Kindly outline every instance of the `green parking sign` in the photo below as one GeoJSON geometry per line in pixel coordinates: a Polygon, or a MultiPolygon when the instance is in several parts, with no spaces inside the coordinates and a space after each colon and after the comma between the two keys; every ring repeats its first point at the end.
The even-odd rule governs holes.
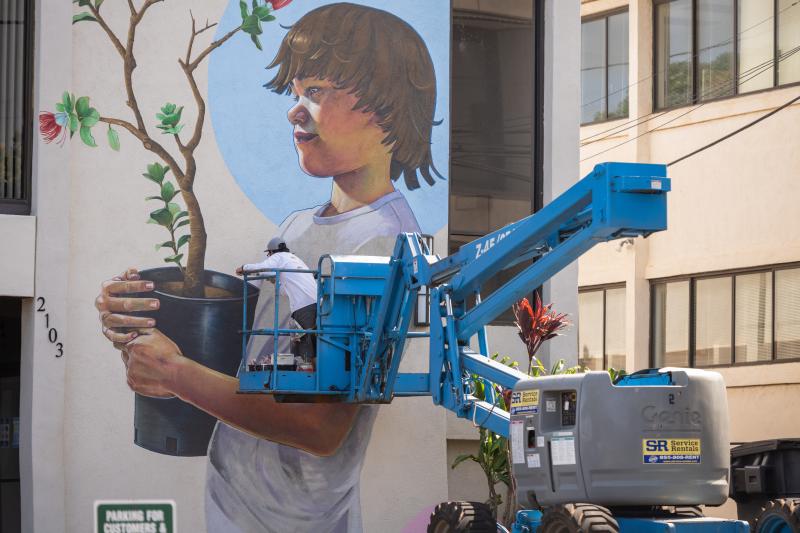
{"type": "Polygon", "coordinates": [[[176,533],[175,514],[175,501],[124,500],[126,501],[95,501],[95,533],[176,533]]]}

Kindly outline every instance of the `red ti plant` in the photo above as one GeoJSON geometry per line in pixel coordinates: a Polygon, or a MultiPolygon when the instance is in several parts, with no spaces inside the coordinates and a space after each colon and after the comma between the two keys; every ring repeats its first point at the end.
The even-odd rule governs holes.
{"type": "Polygon", "coordinates": [[[557,336],[559,332],[570,325],[566,313],[558,313],[552,310],[552,304],[543,305],[537,292],[533,308],[526,297],[512,306],[513,311],[516,319],[515,324],[518,328],[518,334],[526,346],[529,360],[528,372],[530,376],[535,356],[538,350],[545,341],[557,336]]]}

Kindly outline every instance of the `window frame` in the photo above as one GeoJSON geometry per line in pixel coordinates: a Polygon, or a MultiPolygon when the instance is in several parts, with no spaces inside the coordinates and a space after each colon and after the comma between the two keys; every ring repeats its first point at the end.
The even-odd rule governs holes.
{"type": "Polygon", "coordinates": [[[739,0],[733,0],[733,71],[734,81],[732,94],[700,100],[698,96],[698,66],[696,46],[698,38],[697,9],[698,0],[690,0],[692,17],[691,24],[691,38],[692,42],[691,59],[692,63],[691,68],[692,75],[691,86],[691,102],[669,106],[658,106],[658,84],[662,74],[658,69],[658,41],[657,6],[670,3],[675,0],[653,0],[652,21],[652,31],[653,35],[652,48],[652,99],[654,112],[664,112],[702,104],[715,102],[777,90],[800,86],[800,80],[786,84],[779,85],[778,63],[777,56],[779,39],[778,34],[778,0],[773,0],[773,14],[772,18],[773,36],[772,61],[773,73],[772,87],[743,92],[739,92],[739,61],[740,57],[739,42],[740,31],[739,26],[739,0]]]}
{"type": "MultiPolygon", "coordinates": [[[[604,98],[604,105],[605,117],[599,120],[587,122],[581,122],[580,127],[588,126],[621,120],[630,119],[630,106],[626,115],[612,118],[608,118],[608,71],[609,67],[608,62],[608,54],[609,50],[608,41],[608,19],[612,16],[624,13],[629,13],[629,8],[627,5],[590,15],[581,18],[581,25],[598,20],[604,19],[605,25],[605,37],[604,41],[605,55],[605,63],[604,67],[605,73],[604,77],[606,94],[604,98]]],[[[628,67],[630,70],[630,40],[628,46],[628,67]]],[[[630,16],[628,19],[628,27],[630,33],[630,16]]],[[[630,89],[630,75],[628,81],[629,83],[627,89],[630,89]]],[[[584,105],[581,100],[581,112],[584,105]]]]}
{"type": "Polygon", "coordinates": [[[651,367],[657,367],[654,342],[656,325],[654,320],[655,312],[655,294],[656,286],[673,282],[689,281],[689,307],[688,311],[689,321],[688,344],[687,348],[689,363],[688,368],[711,369],[800,362],[800,357],[790,358],[777,358],[777,344],[775,339],[776,329],[776,291],[775,276],[776,272],[784,270],[800,269],[800,261],[790,263],[779,263],[739,269],[730,269],[692,274],[650,279],[650,300],[649,305],[650,311],[648,349],[648,360],[651,367]],[[772,278],[770,313],[772,318],[771,331],[771,352],[769,360],[744,362],[736,362],[735,342],[736,336],[736,275],[770,273],[772,278]],[[696,281],[701,280],[726,277],[731,278],[731,337],[730,341],[731,355],[731,362],[723,364],[698,366],[696,362],[696,281]]]}
{"type": "Polygon", "coordinates": [[[22,174],[23,199],[6,199],[0,198],[0,215],[29,215],[31,211],[32,189],[33,133],[34,129],[33,98],[33,76],[35,57],[35,21],[34,2],[26,0],[24,4],[24,30],[25,34],[23,40],[25,48],[23,72],[23,112],[22,141],[23,145],[22,174]]]}
{"type": "MultiPolygon", "coordinates": [[[[532,19],[531,24],[533,51],[532,80],[532,130],[531,163],[532,167],[530,205],[529,216],[542,209],[544,202],[544,108],[545,93],[544,88],[545,70],[544,66],[545,56],[545,0],[529,0],[532,4],[532,19]]],[[[463,8],[457,8],[450,4],[450,29],[451,33],[459,13],[467,15],[471,14],[486,15],[486,13],[463,8]]],[[[448,74],[450,85],[449,114],[453,115],[453,62],[451,52],[450,70],[448,74]]],[[[498,317],[486,325],[493,326],[515,326],[513,318],[498,317]]],[[[452,156],[448,160],[448,206],[453,193],[452,166],[452,156]]],[[[447,240],[446,245],[449,253],[451,245],[452,232],[451,218],[452,214],[448,208],[447,240]]],[[[467,231],[455,234],[473,238],[468,243],[483,238],[487,234],[473,235],[467,231]]],[[[542,291],[540,286],[527,296],[530,301],[534,301],[534,294],[542,291]]],[[[453,140],[453,130],[448,131],[449,144],[452,152],[453,140]]],[[[515,19],[509,15],[508,19],[515,19]]]]}
{"type": "MultiPolygon", "coordinates": [[[[607,292],[610,290],[625,289],[627,294],[627,289],[626,282],[618,282],[603,284],[578,287],[578,295],[593,292],[603,292],[602,305],[603,318],[602,325],[602,371],[608,370],[607,335],[606,336],[607,316],[607,292]]],[[[576,334],[577,344],[578,361],[580,362],[580,341],[579,330],[576,334]]],[[[627,306],[625,306],[622,311],[627,315],[627,306]]],[[[628,354],[626,349],[625,358],[627,364],[628,354]]],[[[580,302],[577,309],[580,314],[580,302]]]]}

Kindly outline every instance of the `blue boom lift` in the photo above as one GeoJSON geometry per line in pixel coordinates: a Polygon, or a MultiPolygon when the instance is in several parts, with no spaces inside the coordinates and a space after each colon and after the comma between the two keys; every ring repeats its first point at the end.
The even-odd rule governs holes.
{"type": "MultiPolygon", "coordinates": [[[[248,279],[275,278],[275,327],[244,331],[240,392],[274,394],[279,401],[336,401],[356,403],[388,403],[398,396],[431,396],[433,402],[508,439],[518,504],[524,509],[517,514],[514,532],[624,531],[746,532],[746,522],[704,518],[696,505],[720,505],[727,498],[729,460],[725,390],[719,374],[692,369],[653,369],[612,382],[607,372],[533,378],[490,359],[484,326],[599,242],[624,237],[646,236],[666,228],[666,196],[671,187],[664,165],[604,163],[540,211],[461,247],[456,253],[442,259],[432,254],[417,234],[399,234],[392,257],[322,255],[315,273],[318,282],[317,327],[310,331],[279,326],[280,271],[245,276],[245,293],[248,279]],[[317,356],[313,371],[301,371],[279,350],[279,337],[316,334],[317,356]],[[406,373],[399,371],[407,340],[429,336],[429,372],[406,373]],[[251,335],[274,335],[274,354],[267,365],[246,361],[247,342],[251,335]],[[473,395],[472,375],[513,392],[509,412],[499,408],[491,385],[483,401],[473,395]],[[430,333],[409,331],[421,289],[429,292],[430,333]],[[528,265],[485,299],[480,299],[481,286],[500,272],[519,265],[528,265]],[[470,349],[470,340],[477,334],[479,353],[470,349]]],[[[496,530],[479,504],[461,503],[440,504],[433,516],[429,532],[496,530]]]]}

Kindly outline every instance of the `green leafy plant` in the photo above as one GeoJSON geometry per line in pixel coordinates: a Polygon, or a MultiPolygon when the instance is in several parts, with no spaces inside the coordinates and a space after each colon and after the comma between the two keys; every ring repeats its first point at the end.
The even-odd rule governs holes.
{"type": "Polygon", "coordinates": [[[154,200],[163,202],[164,206],[151,212],[147,223],[157,224],[167,229],[170,234],[170,240],[155,245],[156,252],[162,248],[169,248],[173,253],[163,260],[174,263],[184,272],[184,268],[181,262],[184,254],[179,251],[191,240],[191,234],[176,235],[177,230],[189,224],[188,211],[182,210],[180,206],[172,201],[179,192],[175,187],[173,183],[166,179],[166,174],[171,169],[156,162],[147,166],[147,172],[142,175],[159,187],[159,195],[147,197],[146,200],[154,200]]]}
{"type": "MultiPolygon", "coordinates": [[[[148,151],[157,156],[160,162],[148,166],[146,177],[158,185],[160,193],[147,199],[163,201],[164,205],[151,213],[148,222],[160,225],[169,232],[170,240],[155,245],[157,249],[166,248],[169,254],[164,261],[177,264],[184,276],[182,296],[197,297],[204,295],[204,271],[207,237],[199,202],[194,192],[194,184],[198,170],[195,154],[201,141],[206,112],[206,104],[195,76],[196,70],[209,55],[239,32],[248,33],[257,48],[262,49],[258,36],[263,33],[262,23],[275,20],[272,12],[289,4],[291,0],[252,0],[250,8],[245,1],[240,2],[242,23],[209,44],[197,53],[194,49],[196,39],[205,32],[215,27],[216,23],[206,23],[200,28],[190,10],[191,28],[185,55],[177,60],[195,101],[196,117],[188,138],[182,136],[185,124],[181,123],[184,106],[166,102],[155,115],[155,125],[145,120],[133,81],[133,73],[137,66],[134,50],[137,32],[150,8],[166,0],[127,0],[129,14],[126,35],[121,37],[111,28],[103,11],[104,0],[72,0],[78,6],[72,23],[85,22],[94,23],[104,34],[121,59],[125,91],[124,100],[133,115],[128,118],[103,116],[91,106],[89,96],[76,97],[71,92],[64,92],[62,100],[55,105],[55,112],[40,112],[40,131],[44,142],[57,141],[62,144],[68,130],[70,139],[77,131],[83,143],[90,147],[97,147],[93,129],[98,123],[107,124],[106,138],[110,149],[120,151],[119,128],[128,132],[148,151]],[[168,137],[166,142],[160,142],[150,133],[152,125],[168,137]],[[178,235],[175,231],[187,225],[190,234],[178,235]],[[176,184],[164,179],[167,171],[171,172],[176,184]],[[177,202],[177,194],[183,200],[184,209],[177,202]]],[[[125,2],[115,2],[111,8],[125,10],[125,2]]]]}
{"type": "Polygon", "coordinates": [[[169,134],[178,135],[184,126],[179,124],[183,110],[183,106],[178,107],[174,104],[168,103],[161,108],[161,112],[156,114],[156,118],[161,122],[156,127],[161,130],[165,134],[169,134]]]}
{"type": "MultiPolygon", "coordinates": [[[[454,469],[464,461],[472,461],[478,464],[486,476],[489,492],[489,496],[485,503],[491,508],[494,517],[497,517],[498,510],[503,501],[503,496],[497,492],[497,486],[500,482],[506,486],[506,510],[504,514],[504,523],[508,523],[507,516],[512,505],[511,496],[513,492],[509,459],[507,439],[485,428],[478,426],[479,436],[479,444],[477,453],[459,455],[453,462],[450,468],[454,469]]],[[[507,410],[507,398],[502,387],[488,382],[474,374],[470,376],[473,390],[473,396],[480,401],[488,401],[500,410],[507,410]],[[487,396],[487,386],[490,392],[487,396]]],[[[501,356],[494,354],[491,359],[511,368],[518,368],[518,363],[507,356],[501,356]]]]}

